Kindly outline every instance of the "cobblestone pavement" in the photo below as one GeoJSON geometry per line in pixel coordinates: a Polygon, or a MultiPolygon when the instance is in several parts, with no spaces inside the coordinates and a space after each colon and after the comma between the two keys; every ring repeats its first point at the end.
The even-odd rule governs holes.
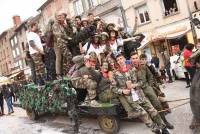
{"type": "MultiPolygon", "coordinates": [[[[71,123],[70,125],[70,120],[65,116],[54,116],[56,117],[48,116],[42,117],[37,121],[31,121],[27,118],[26,113],[23,109],[15,107],[14,109],[15,111],[14,115],[0,117],[0,134],[58,134],[69,133],[71,123]]],[[[175,126],[175,129],[171,131],[172,133],[173,134],[193,134],[191,130],[190,130],[188,126],[189,126],[192,116],[189,103],[188,104],[181,106],[177,108],[173,109],[171,114],[167,115],[168,120],[175,126]]],[[[185,88],[185,82],[181,81],[176,81],[176,82],[168,84],[166,84],[166,88],[162,90],[166,93],[166,95],[168,100],[174,100],[178,99],[187,98],[189,97],[189,89],[185,88]]],[[[148,129],[146,127],[143,123],[139,122],[125,121],[121,121],[121,124],[119,134],[152,134],[152,132],[148,129]]],[[[82,118],[82,123],[80,128],[81,134],[104,134],[100,129],[96,120],[97,119],[85,118],[83,120],[82,118]]],[[[185,101],[177,102],[170,102],[170,107],[173,107],[184,103],[188,101],[189,100],[183,100],[185,101]]]]}

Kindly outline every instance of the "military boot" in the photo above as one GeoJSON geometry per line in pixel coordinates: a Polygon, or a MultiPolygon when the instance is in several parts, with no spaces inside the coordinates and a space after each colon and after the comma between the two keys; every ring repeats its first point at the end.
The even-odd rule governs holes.
{"type": "Polygon", "coordinates": [[[169,130],[165,127],[165,128],[162,129],[162,134],[171,134],[169,130]]]}

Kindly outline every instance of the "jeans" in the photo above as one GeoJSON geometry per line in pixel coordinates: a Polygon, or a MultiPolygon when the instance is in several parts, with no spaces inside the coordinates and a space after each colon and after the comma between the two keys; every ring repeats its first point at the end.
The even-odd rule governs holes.
{"type": "Polygon", "coordinates": [[[172,76],[170,70],[171,64],[170,63],[165,66],[165,68],[170,82],[171,80],[172,82],[172,76]]]}
{"type": "Polygon", "coordinates": [[[12,97],[9,97],[5,99],[7,104],[8,109],[8,113],[9,113],[13,112],[12,99],[12,97]]]}

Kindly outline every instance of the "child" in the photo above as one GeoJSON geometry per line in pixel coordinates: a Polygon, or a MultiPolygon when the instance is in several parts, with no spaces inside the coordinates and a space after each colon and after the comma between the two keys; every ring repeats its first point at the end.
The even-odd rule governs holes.
{"type": "Polygon", "coordinates": [[[166,81],[166,74],[165,76],[166,72],[164,66],[162,66],[160,70],[161,77],[160,75],[160,77],[162,81],[166,81]]]}

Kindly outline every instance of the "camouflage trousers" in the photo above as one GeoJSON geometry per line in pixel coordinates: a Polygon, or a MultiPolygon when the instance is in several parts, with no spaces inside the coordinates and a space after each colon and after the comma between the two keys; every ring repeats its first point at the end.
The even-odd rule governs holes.
{"type": "Polygon", "coordinates": [[[109,89],[106,89],[98,94],[98,99],[102,102],[111,102],[111,100],[116,99],[117,99],[118,95],[113,92],[111,88],[107,88],[109,89]]]}
{"type": "Polygon", "coordinates": [[[31,73],[33,82],[36,84],[38,79],[39,79],[39,75],[43,77],[45,73],[45,67],[42,60],[42,55],[38,53],[34,53],[36,54],[32,54],[30,59],[29,59],[28,63],[31,69],[31,73]]]}
{"type": "Polygon", "coordinates": [[[131,118],[138,118],[142,120],[147,126],[148,127],[153,127],[154,122],[158,127],[163,128],[165,127],[165,125],[163,121],[157,111],[152,105],[148,99],[144,99],[142,102],[136,101],[131,101],[131,99],[129,99],[133,96],[127,95],[129,96],[124,96],[120,95],[119,98],[120,101],[126,112],[127,110],[128,114],[131,113],[131,118]]]}
{"type": "Polygon", "coordinates": [[[97,94],[96,92],[97,84],[94,80],[87,78],[89,79],[82,78],[83,77],[79,78],[76,78],[72,80],[71,79],[73,87],[76,88],[82,89],[86,89],[88,93],[88,99],[92,100],[93,98],[94,100],[97,94]]]}
{"type": "Polygon", "coordinates": [[[59,46],[54,45],[54,49],[56,56],[56,74],[59,75],[66,75],[72,66],[73,65],[72,60],[72,55],[70,51],[64,43],[63,45],[59,45],[59,46]]]}
{"type": "MultiPolygon", "coordinates": [[[[150,101],[154,108],[158,111],[164,110],[163,109],[161,102],[159,98],[156,94],[151,86],[148,86],[144,88],[143,91],[148,100],[150,101]]],[[[163,121],[166,122],[167,122],[167,121],[165,117],[165,113],[163,112],[161,112],[160,115],[163,121]]]]}

